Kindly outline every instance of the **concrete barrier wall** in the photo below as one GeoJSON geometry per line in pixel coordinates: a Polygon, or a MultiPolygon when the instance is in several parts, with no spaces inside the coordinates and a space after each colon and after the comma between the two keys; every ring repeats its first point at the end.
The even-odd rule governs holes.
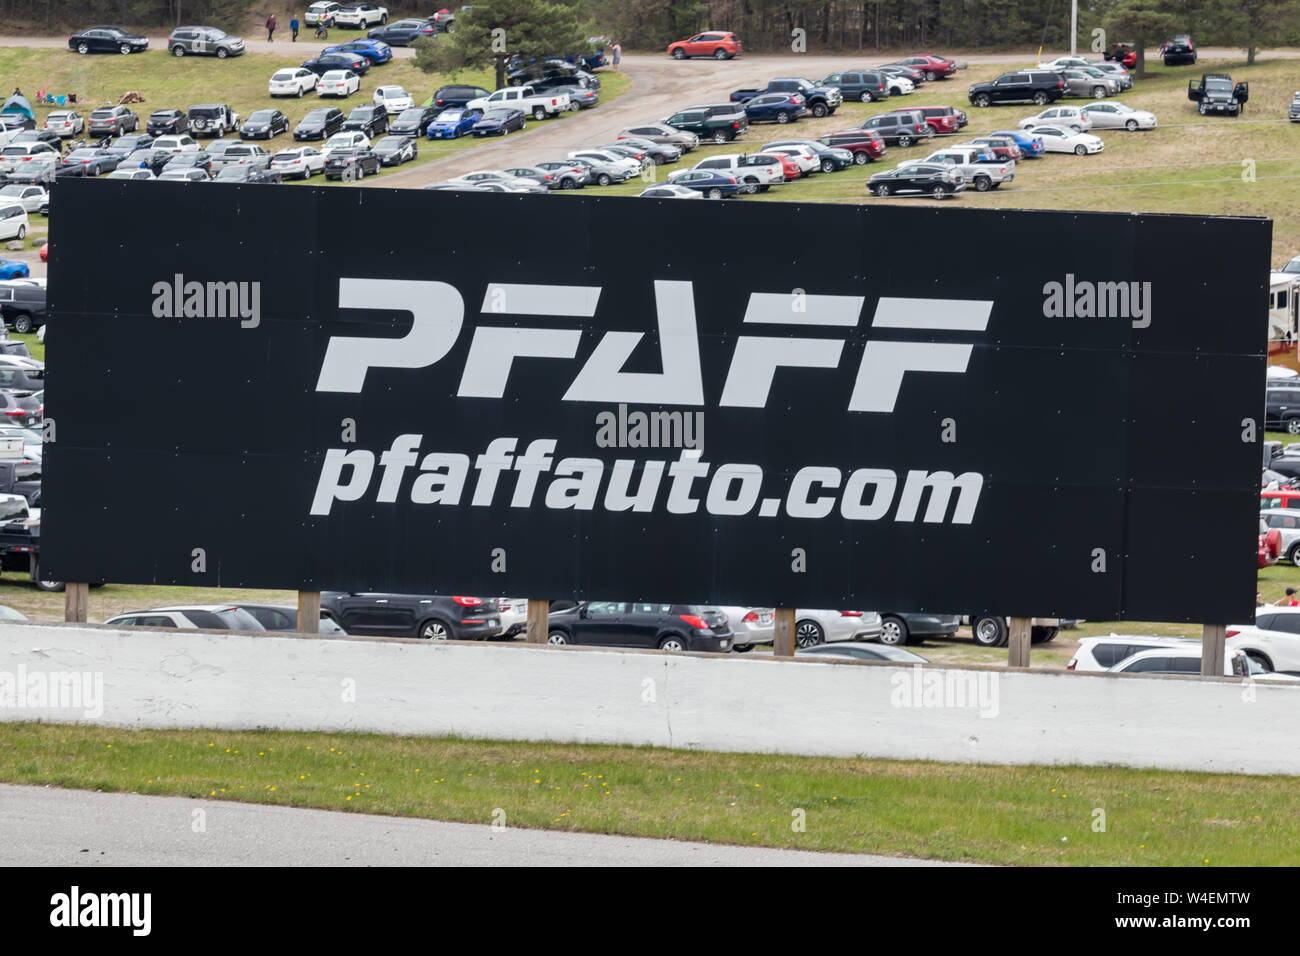
{"type": "Polygon", "coordinates": [[[697,749],[997,763],[1106,764],[1227,772],[1300,774],[1295,732],[1300,725],[1300,686],[1168,678],[814,662],[579,648],[149,631],[72,626],[0,624],[0,719],[81,722],[136,728],[298,729],[649,745],[697,749]],[[88,697],[57,700],[37,696],[60,674],[89,674],[88,697]],[[102,702],[93,701],[95,680],[102,680],[102,702]]]}

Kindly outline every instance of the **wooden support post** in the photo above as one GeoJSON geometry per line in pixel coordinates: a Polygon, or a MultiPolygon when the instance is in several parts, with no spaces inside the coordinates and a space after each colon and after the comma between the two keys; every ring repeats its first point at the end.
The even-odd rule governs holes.
{"type": "Polygon", "coordinates": [[[298,632],[305,634],[320,634],[320,591],[298,591],[297,628],[298,632]]]}
{"type": "Polygon", "coordinates": [[[792,657],[795,649],[795,610],[791,608],[776,608],[774,618],[774,656],[779,657],[792,657]]]}
{"type": "Polygon", "coordinates": [[[84,582],[79,583],[69,582],[65,584],[65,622],[71,622],[84,623],[88,621],[88,608],[89,584],[84,582]]]}
{"type": "Polygon", "coordinates": [[[1008,660],[1008,667],[1028,667],[1030,663],[1030,651],[1032,627],[1031,618],[1019,618],[1013,617],[1009,619],[1008,660]]]}
{"type": "Polygon", "coordinates": [[[527,604],[526,642],[533,644],[544,644],[548,643],[549,619],[549,609],[550,601],[542,599],[528,599],[527,604]]]}
{"type": "Polygon", "coordinates": [[[1202,650],[1200,674],[1205,677],[1223,677],[1225,666],[1226,640],[1226,626],[1206,624],[1203,628],[1202,635],[1202,650]]]}

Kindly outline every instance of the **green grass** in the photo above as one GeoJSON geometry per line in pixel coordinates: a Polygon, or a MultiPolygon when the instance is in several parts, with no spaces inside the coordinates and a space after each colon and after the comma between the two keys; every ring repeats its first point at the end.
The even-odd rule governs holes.
{"type": "MultiPolygon", "coordinates": [[[[275,108],[287,114],[293,126],[311,110],[321,105],[336,105],[345,111],[369,101],[377,85],[401,85],[419,102],[429,98],[436,89],[448,82],[467,83],[494,89],[494,74],[490,71],[470,71],[454,78],[420,72],[410,59],[396,59],[371,69],[361,80],[361,90],[345,100],[321,99],[313,94],[298,98],[271,98],[267,92],[269,77],[279,68],[293,66],[315,55],[319,47],[305,43],[298,57],[252,52],[222,62],[213,57],[174,58],[163,49],[130,55],[79,55],[68,49],[0,48],[0,76],[31,94],[42,87],[56,95],[76,92],[79,103],[71,107],[87,118],[91,109],[116,100],[130,89],[142,94],[146,102],[131,107],[144,121],[154,109],[179,108],[206,102],[228,102],[243,119],[256,109],[275,108]]],[[[417,160],[399,167],[402,171],[481,145],[486,141],[464,136],[454,141],[420,140],[417,160]]],[[[606,103],[629,90],[632,82],[624,73],[602,72],[601,100],[606,103]]],[[[271,141],[258,141],[272,152],[293,145],[292,136],[283,134],[271,141]]],[[[35,107],[39,124],[56,107],[43,105],[35,107]]],[[[335,42],[342,43],[360,34],[341,34],[335,42]]],[[[557,120],[563,122],[578,114],[565,114],[557,120]]],[[[319,185],[325,181],[319,175],[310,181],[319,185]]]]}
{"type": "Polygon", "coordinates": [[[923,762],[695,752],[663,749],[318,733],[123,730],[34,724],[0,724],[0,781],[484,823],[500,808],[510,826],[813,850],[875,853],[1001,864],[1120,865],[1295,865],[1300,862],[1300,794],[1293,778],[1074,767],[960,765],[923,762]],[[1105,832],[1092,832],[1096,809],[1105,810],[1105,832]],[[798,809],[807,814],[804,833],[791,828],[798,809]]]}
{"type": "MultiPolygon", "coordinates": [[[[1274,220],[1273,264],[1278,267],[1300,251],[1300,125],[1286,121],[1287,106],[1300,83],[1300,60],[1261,61],[1247,68],[1242,61],[1203,62],[1195,67],[1159,69],[1116,99],[1156,113],[1161,128],[1142,132],[1103,130],[1104,152],[1087,158],[1053,153],[1017,164],[1015,183],[983,195],[969,189],[950,202],[971,207],[1266,216],[1274,220]],[[1206,70],[1224,70],[1250,83],[1251,99],[1242,118],[1201,117],[1186,96],[1187,80],[1206,70]],[[1242,160],[1255,160],[1255,183],[1244,182],[1242,160]]],[[[813,138],[857,125],[872,115],[911,105],[947,104],[966,111],[971,123],[959,134],[906,149],[890,147],[883,161],[778,187],[753,199],[764,201],[895,202],[929,207],[934,200],[910,198],[872,199],[865,190],[868,177],[905,159],[923,158],[933,148],[999,129],[1017,128],[1019,120],[1040,111],[1030,103],[979,109],[968,104],[967,86],[1005,73],[1007,65],[973,65],[951,80],[928,84],[914,93],[873,104],[845,103],[831,118],[807,118],[791,125],[755,124],[737,144],[700,147],[675,165],[658,167],[657,178],[693,165],[709,154],[752,151],[777,139],[813,138]]],[[[609,192],[635,195],[649,184],[635,179],[609,192]]],[[[1089,100],[1069,98],[1063,104],[1085,105],[1089,100]]]]}

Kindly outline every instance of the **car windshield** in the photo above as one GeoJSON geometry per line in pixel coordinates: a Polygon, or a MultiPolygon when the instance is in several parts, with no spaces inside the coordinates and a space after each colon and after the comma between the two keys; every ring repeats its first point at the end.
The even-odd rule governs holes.
{"type": "Polygon", "coordinates": [[[189,114],[196,117],[208,118],[215,117],[221,114],[221,110],[215,107],[196,107],[190,109],[189,114]]]}
{"type": "Polygon", "coordinates": [[[289,81],[295,78],[294,72],[290,71],[281,71],[273,75],[272,80],[275,81],[289,81]]]}
{"type": "Polygon", "coordinates": [[[304,122],[322,122],[326,121],[330,114],[328,109],[321,109],[309,112],[304,118],[304,122]]]}
{"type": "Polygon", "coordinates": [[[274,118],[275,111],[271,110],[258,110],[249,115],[249,122],[268,122],[274,118]]]}
{"type": "Polygon", "coordinates": [[[222,169],[219,173],[217,178],[229,180],[246,178],[249,171],[250,167],[239,165],[241,166],[229,166],[222,169]]]}
{"type": "Polygon", "coordinates": [[[1232,85],[1230,81],[1222,80],[1211,80],[1206,83],[1207,90],[1210,92],[1223,93],[1230,93],[1232,90],[1232,85]]]}
{"type": "Polygon", "coordinates": [[[112,118],[114,114],[112,110],[94,110],[91,115],[91,119],[105,119],[112,118]]]}
{"type": "Polygon", "coordinates": [[[374,144],[374,148],[378,150],[394,149],[399,148],[404,144],[404,139],[397,137],[384,137],[374,144]]]}
{"type": "Polygon", "coordinates": [[[439,122],[457,122],[461,117],[462,113],[458,110],[446,110],[439,114],[436,121],[439,122]]]}

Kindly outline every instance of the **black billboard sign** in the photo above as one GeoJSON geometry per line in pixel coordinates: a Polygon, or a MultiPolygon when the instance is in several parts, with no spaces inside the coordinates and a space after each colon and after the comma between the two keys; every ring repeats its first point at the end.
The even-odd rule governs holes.
{"type": "Polygon", "coordinates": [[[1253,608],[1270,229],[1267,220],[751,201],[687,202],[408,191],[67,182],[53,196],[59,239],[52,249],[49,415],[57,428],[45,464],[44,572],[56,579],[906,610],[990,610],[1014,615],[1221,622],[1244,619],[1253,608]]]}

